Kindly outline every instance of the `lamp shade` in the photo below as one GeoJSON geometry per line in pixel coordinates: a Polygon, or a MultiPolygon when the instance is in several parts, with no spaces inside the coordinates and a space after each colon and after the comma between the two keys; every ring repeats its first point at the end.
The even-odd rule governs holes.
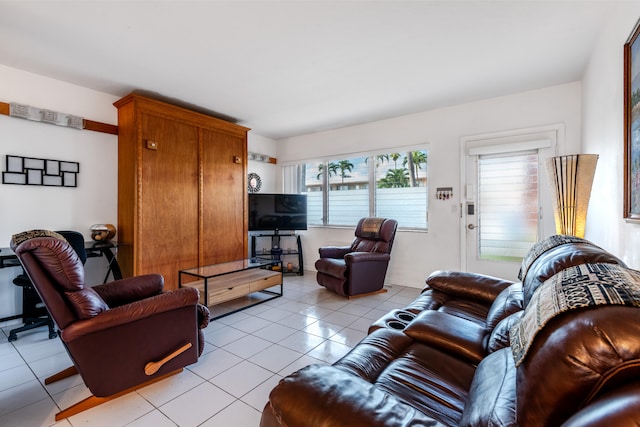
{"type": "Polygon", "coordinates": [[[584,238],[587,211],[598,155],[594,154],[581,154],[552,157],[546,160],[546,166],[553,197],[555,225],[557,234],[571,235],[584,238]]]}

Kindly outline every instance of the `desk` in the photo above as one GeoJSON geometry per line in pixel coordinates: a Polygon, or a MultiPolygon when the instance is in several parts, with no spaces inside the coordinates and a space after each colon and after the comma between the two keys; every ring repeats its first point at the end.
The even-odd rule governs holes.
{"type": "Polygon", "coordinates": [[[85,248],[88,258],[104,256],[107,260],[108,264],[107,272],[103,283],[107,282],[109,274],[111,273],[114,280],[119,280],[123,277],[118,263],[113,251],[118,246],[112,242],[92,242],[85,242],[85,248]]]}
{"type": "MultiPolygon", "coordinates": [[[[112,274],[114,280],[122,279],[122,274],[119,265],[115,256],[112,250],[117,248],[116,244],[112,242],[101,242],[87,241],[85,244],[85,249],[87,253],[87,258],[92,258],[104,256],[107,260],[108,264],[108,269],[103,283],[106,283],[109,275],[112,274]]],[[[20,266],[20,264],[14,252],[9,248],[0,248],[0,268],[20,266]]]]}

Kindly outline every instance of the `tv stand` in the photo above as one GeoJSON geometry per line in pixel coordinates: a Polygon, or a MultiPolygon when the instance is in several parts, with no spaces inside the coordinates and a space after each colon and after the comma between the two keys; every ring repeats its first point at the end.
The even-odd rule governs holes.
{"type": "Polygon", "coordinates": [[[251,235],[251,257],[266,258],[282,261],[283,274],[293,274],[301,276],[304,275],[303,253],[301,243],[301,236],[293,232],[282,232],[276,229],[273,233],[257,234],[251,235]],[[256,248],[257,240],[263,238],[271,238],[271,244],[270,249],[258,251],[256,248]],[[282,244],[283,238],[295,238],[296,248],[283,249],[282,244]],[[297,260],[297,266],[293,261],[297,260]]]}

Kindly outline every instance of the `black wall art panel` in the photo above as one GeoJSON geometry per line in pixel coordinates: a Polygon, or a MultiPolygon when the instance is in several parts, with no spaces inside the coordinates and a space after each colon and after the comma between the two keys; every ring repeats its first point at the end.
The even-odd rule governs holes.
{"type": "Polygon", "coordinates": [[[2,184],[33,185],[49,186],[72,187],[77,187],[78,183],[79,163],[60,160],[45,159],[6,155],[5,166],[5,170],[2,175],[2,184]]]}

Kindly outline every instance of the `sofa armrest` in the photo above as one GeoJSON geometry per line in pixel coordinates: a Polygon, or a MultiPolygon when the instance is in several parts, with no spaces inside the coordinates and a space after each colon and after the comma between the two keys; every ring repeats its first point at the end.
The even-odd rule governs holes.
{"type": "Polygon", "coordinates": [[[409,425],[432,426],[441,426],[442,424],[422,413],[412,406],[400,400],[361,378],[335,367],[326,365],[310,365],[283,379],[271,392],[269,403],[262,416],[261,427],[279,425],[291,427],[342,426],[405,426],[409,425]]]}
{"type": "Polygon", "coordinates": [[[450,271],[436,271],[429,276],[426,280],[426,285],[430,288],[452,295],[478,301],[484,302],[488,304],[492,303],[501,291],[515,282],[490,276],[475,273],[450,271]]]}
{"type": "Polygon", "coordinates": [[[640,399],[637,398],[640,394],[640,383],[636,381],[609,392],[582,408],[561,425],[564,427],[594,427],[606,425],[613,426],[632,425],[636,425],[640,424],[640,399]]]}
{"type": "Polygon", "coordinates": [[[319,248],[319,252],[320,258],[338,258],[342,259],[345,255],[351,251],[351,246],[327,246],[319,248]]]}
{"type": "Polygon", "coordinates": [[[456,316],[433,310],[425,310],[412,320],[404,330],[405,334],[419,341],[452,355],[464,358],[474,364],[478,364],[487,353],[484,344],[486,332],[484,328],[478,324],[456,316]]]}
{"type": "MultiPolygon", "coordinates": [[[[516,423],[516,370],[510,348],[504,348],[493,353],[483,359],[476,369],[467,397],[459,427],[484,427],[525,425],[516,423]]],[[[527,406],[525,402],[520,405],[527,406]]]]}
{"type": "Polygon", "coordinates": [[[390,261],[390,253],[362,252],[351,252],[344,256],[345,261],[347,265],[355,263],[365,262],[369,262],[390,261]]]}
{"type": "Polygon", "coordinates": [[[163,291],[164,283],[164,279],[162,275],[156,274],[147,274],[123,279],[99,285],[93,286],[93,288],[107,304],[111,308],[120,306],[156,295],[163,291]]]}
{"type": "Polygon", "coordinates": [[[78,321],[71,324],[61,332],[61,337],[64,342],[69,342],[80,337],[102,331],[111,328],[123,325],[161,313],[188,306],[194,306],[194,323],[195,325],[196,311],[195,307],[198,302],[199,296],[197,289],[193,288],[182,288],[177,290],[163,293],[141,300],[137,301],[102,312],[96,316],[88,319],[78,321]]]}

